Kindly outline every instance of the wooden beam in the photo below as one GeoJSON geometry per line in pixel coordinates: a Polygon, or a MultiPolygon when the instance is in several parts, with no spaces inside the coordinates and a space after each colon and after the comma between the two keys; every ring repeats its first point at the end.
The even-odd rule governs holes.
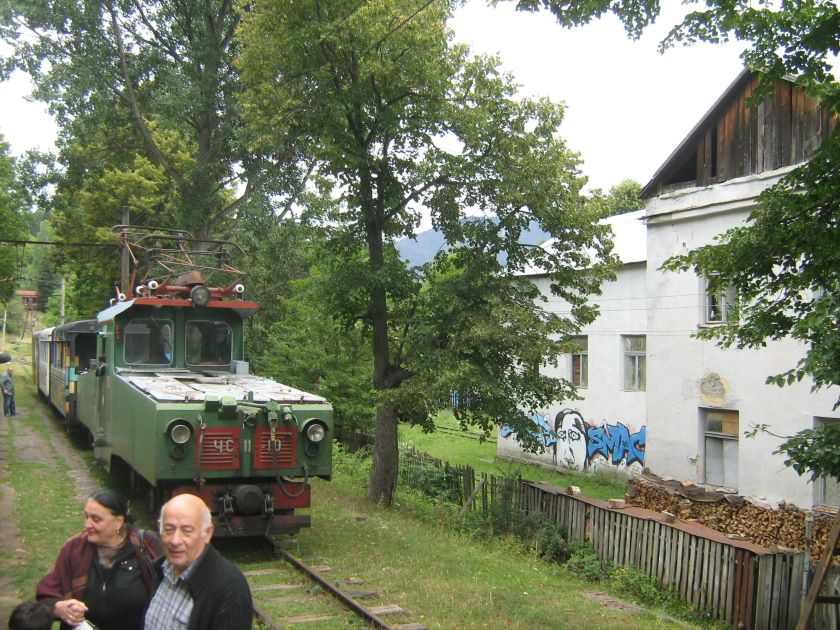
{"type": "Polygon", "coordinates": [[[813,580],[810,586],[802,608],[798,622],[796,626],[796,630],[807,630],[808,625],[813,608],[819,597],[819,592],[823,584],[840,537],[840,510],[839,508],[833,525],[826,542],[825,547],[816,569],[813,580]]]}

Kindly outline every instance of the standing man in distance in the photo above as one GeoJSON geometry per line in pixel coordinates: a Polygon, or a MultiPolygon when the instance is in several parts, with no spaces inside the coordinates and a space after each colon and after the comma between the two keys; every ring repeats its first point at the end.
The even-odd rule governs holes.
{"type": "Polygon", "coordinates": [[[2,389],[4,401],[4,416],[16,416],[16,410],[14,398],[14,383],[13,378],[14,368],[10,365],[7,369],[7,373],[0,378],[0,389],[2,389]]]}
{"type": "Polygon", "coordinates": [[[210,545],[214,527],[209,509],[199,497],[189,494],[182,494],[174,497],[162,507],[159,524],[160,534],[165,556],[157,565],[160,577],[160,585],[148,607],[145,618],[145,630],[248,630],[252,628],[253,612],[250,590],[244,575],[210,545]]]}

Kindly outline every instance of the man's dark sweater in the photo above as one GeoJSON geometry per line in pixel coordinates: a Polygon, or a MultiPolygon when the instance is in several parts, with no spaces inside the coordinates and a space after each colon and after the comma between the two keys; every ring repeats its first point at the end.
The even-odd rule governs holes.
{"type": "MultiPolygon", "coordinates": [[[[250,630],[253,624],[253,610],[250,589],[241,571],[221,555],[216,549],[209,545],[198,560],[194,570],[185,582],[193,600],[193,607],[186,630],[250,630]]],[[[163,577],[163,558],[155,564],[159,578],[163,577]]]]}

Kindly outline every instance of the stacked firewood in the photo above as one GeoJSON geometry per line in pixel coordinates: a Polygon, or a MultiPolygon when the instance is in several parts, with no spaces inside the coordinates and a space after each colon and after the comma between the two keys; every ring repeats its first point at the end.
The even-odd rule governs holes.
{"type": "MultiPolygon", "coordinates": [[[[657,477],[647,473],[630,480],[628,493],[625,498],[628,504],[659,512],[667,512],[684,521],[697,522],[737,540],[745,540],[769,548],[785,548],[800,551],[806,547],[806,516],[812,515],[810,555],[815,562],[821,556],[835,514],[805,511],[793,505],[784,503],[776,507],[722,491],[712,491],[692,483],[657,477]]],[[[840,558],[835,557],[835,562],[840,563],[840,558]]]]}

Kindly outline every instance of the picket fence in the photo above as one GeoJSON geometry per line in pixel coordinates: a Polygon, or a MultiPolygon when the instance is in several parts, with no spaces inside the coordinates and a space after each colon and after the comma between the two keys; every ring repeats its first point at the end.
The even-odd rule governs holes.
{"type": "MultiPolygon", "coordinates": [[[[795,628],[803,598],[806,567],[805,553],[771,550],[746,541],[734,540],[701,524],[676,520],[669,522],[667,515],[635,507],[611,508],[608,501],[589,498],[552,485],[484,474],[477,477],[471,467],[454,467],[419,452],[403,453],[400,474],[408,484],[424,478],[418,469],[431,465],[443,470],[466,511],[479,511],[486,517],[509,509],[528,516],[538,516],[553,523],[571,539],[589,543],[599,559],[622,565],[635,565],[662,586],[673,589],[689,603],[734,627],[750,630],[785,630],[795,628]]],[[[811,625],[814,630],[840,629],[837,606],[818,606],[811,625]]],[[[826,582],[825,593],[835,592],[840,586],[840,572],[835,570],[826,582]]]]}

